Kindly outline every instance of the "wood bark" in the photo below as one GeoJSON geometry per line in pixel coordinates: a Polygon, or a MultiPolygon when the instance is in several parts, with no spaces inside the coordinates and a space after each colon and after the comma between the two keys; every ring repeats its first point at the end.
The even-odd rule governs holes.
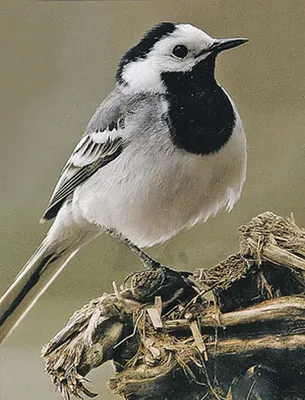
{"type": "Polygon", "coordinates": [[[74,314],[63,329],[43,348],[43,355],[46,360],[46,371],[65,399],[69,399],[71,395],[81,398],[85,395],[91,397],[96,396],[87,387],[85,377],[92,369],[111,359],[115,368],[115,377],[108,382],[111,390],[130,400],[158,400],[162,399],[185,400],[219,399],[234,400],[290,400],[305,399],[305,231],[297,226],[293,218],[283,218],[267,212],[256,217],[239,229],[240,250],[209,270],[199,269],[192,274],[184,273],[165,267],[155,270],[147,270],[136,273],[119,290],[114,283],[114,292],[92,301],[74,314]]]}

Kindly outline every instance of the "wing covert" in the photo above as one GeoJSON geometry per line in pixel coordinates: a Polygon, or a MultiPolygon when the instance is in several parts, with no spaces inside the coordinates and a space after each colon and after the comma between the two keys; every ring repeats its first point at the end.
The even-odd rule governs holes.
{"type": "Polygon", "coordinates": [[[113,123],[104,130],[97,130],[94,132],[88,133],[83,137],[75,148],[70,158],[63,169],[61,175],[52,195],[48,206],[41,220],[41,222],[54,218],[56,216],[64,201],[71,196],[76,188],[88,179],[102,167],[112,161],[119,156],[123,149],[124,143],[121,133],[123,124],[121,120],[113,123]]]}
{"type": "Polygon", "coordinates": [[[101,168],[118,157],[128,143],[125,132],[125,125],[128,125],[133,116],[142,111],[142,105],[151,101],[151,97],[144,93],[127,96],[117,86],[106,98],[98,108],[89,122],[84,134],[74,150],[70,158],[62,170],[59,180],[54,190],[47,208],[41,220],[41,222],[54,218],[57,214],[62,205],[73,193],[76,188],[83,183],[93,175],[101,168]]]}

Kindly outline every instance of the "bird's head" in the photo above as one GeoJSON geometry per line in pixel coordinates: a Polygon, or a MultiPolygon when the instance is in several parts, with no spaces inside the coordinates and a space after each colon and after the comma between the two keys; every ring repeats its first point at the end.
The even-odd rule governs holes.
{"type": "Polygon", "coordinates": [[[116,76],[119,83],[124,85],[134,92],[141,92],[146,91],[160,93],[165,91],[164,83],[162,78],[162,74],[167,73],[186,73],[193,70],[196,66],[206,60],[210,60],[213,68],[215,58],[221,51],[235,47],[244,43],[248,40],[243,38],[217,39],[213,38],[201,30],[189,24],[164,22],[150,29],[144,36],[139,43],[126,52],[120,60],[116,76]]]}

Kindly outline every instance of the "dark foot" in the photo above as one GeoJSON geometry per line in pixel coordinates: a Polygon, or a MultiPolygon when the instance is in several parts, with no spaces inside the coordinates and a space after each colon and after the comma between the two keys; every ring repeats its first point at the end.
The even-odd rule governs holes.
{"type": "Polygon", "coordinates": [[[173,305],[176,302],[182,302],[189,298],[193,298],[198,292],[197,288],[193,284],[192,280],[188,278],[192,275],[188,272],[178,271],[162,265],[158,263],[158,266],[130,274],[124,281],[125,287],[130,280],[128,285],[134,298],[141,303],[153,303],[156,296],[161,296],[163,305],[169,304],[173,305]]]}
{"type": "Polygon", "coordinates": [[[192,273],[185,271],[177,271],[161,264],[153,259],[141,249],[121,234],[112,229],[108,229],[107,232],[127,246],[130,250],[140,258],[147,270],[133,273],[127,276],[127,277],[124,281],[124,287],[130,280],[130,289],[135,299],[142,303],[153,302],[156,295],[157,296],[161,296],[163,302],[172,302],[176,300],[183,294],[183,297],[191,295],[193,296],[198,293],[198,289],[191,277],[192,273]]]}

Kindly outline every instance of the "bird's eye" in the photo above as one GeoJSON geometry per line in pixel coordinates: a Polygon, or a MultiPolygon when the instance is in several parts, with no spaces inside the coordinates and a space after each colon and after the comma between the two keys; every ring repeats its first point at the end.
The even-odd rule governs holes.
{"type": "Polygon", "coordinates": [[[188,48],[183,45],[178,45],[173,48],[172,53],[175,57],[182,59],[185,58],[188,53],[188,48]]]}

